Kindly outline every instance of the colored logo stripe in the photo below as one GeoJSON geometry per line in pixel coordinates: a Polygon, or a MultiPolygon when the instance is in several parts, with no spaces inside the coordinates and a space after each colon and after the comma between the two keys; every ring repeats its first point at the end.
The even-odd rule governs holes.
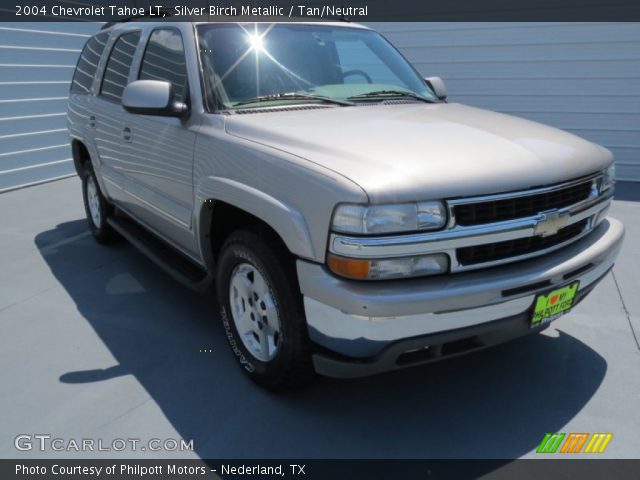
{"type": "Polygon", "coordinates": [[[572,433],[568,435],[566,440],[560,449],[560,453],[580,453],[583,446],[589,436],[589,433],[572,433]]]}
{"type": "Polygon", "coordinates": [[[585,453],[603,453],[606,448],[612,437],[612,433],[594,433],[590,440],[585,449],[585,453]]]}
{"type": "Polygon", "coordinates": [[[558,433],[550,434],[552,433],[547,433],[539,446],[536,451],[538,453],[555,453],[560,445],[565,436],[565,433],[558,433]]]}
{"type": "Polygon", "coordinates": [[[586,442],[588,444],[582,453],[603,453],[608,445],[612,437],[612,433],[594,433],[589,440],[590,433],[572,433],[568,434],[562,433],[546,433],[542,441],[536,450],[536,453],[550,454],[559,453],[580,453],[586,442]],[[562,446],[558,452],[560,445],[562,446]]]}

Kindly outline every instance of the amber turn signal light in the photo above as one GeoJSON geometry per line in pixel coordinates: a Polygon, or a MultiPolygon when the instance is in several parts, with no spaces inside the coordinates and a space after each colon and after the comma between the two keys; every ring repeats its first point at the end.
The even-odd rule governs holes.
{"type": "Polygon", "coordinates": [[[327,264],[330,270],[336,274],[353,279],[368,279],[371,261],[369,260],[352,259],[334,255],[330,253],[327,256],[327,264]]]}

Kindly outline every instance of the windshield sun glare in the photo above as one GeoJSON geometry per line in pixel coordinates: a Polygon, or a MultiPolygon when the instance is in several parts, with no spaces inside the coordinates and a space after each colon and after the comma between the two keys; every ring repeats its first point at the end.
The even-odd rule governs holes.
{"type": "Polygon", "coordinates": [[[378,33],[364,28],[306,24],[256,24],[230,24],[202,25],[198,27],[203,79],[209,103],[223,109],[267,106],[291,101],[309,103],[323,102],[338,105],[351,105],[355,102],[371,102],[388,100],[391,95],[419,101],[436,101],[436,97],[412,66],[378,33]]]}

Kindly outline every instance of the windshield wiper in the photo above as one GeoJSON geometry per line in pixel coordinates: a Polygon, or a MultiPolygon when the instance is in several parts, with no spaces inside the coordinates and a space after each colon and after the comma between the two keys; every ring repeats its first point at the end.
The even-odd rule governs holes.
{"type": "Polygon", "coordinates": [[[325,96],[293,92],[285,92],[287,93],[282,93],[258,96],[235,103],[232,107],[235,107],[253,103],[282,100],[315,100],[343,106],[352,106],[355,104],[349,101],[330,98],[325,96]]]}
{"type": "Polygon", "coordinates": [[[437,103],[435,100],[429,99],[421,96],[415,93],[401,90],[379,90],[355,95],[348,97],[347,100],[366,99],[370,98],[391,97],[408,97],[412,98],[429,103],[437,103]]]}

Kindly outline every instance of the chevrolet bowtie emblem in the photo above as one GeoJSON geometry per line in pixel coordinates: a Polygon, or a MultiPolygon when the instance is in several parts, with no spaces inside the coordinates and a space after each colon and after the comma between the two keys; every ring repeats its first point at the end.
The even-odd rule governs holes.
{"type": "Polygon", "coordinates": [[[534,234],[544,237],[555,235],[561,229],[567,225],[570,216],[569,213],[560,213],[556,210],[554,211],[542,212],[534,230],[534,234]]]}

